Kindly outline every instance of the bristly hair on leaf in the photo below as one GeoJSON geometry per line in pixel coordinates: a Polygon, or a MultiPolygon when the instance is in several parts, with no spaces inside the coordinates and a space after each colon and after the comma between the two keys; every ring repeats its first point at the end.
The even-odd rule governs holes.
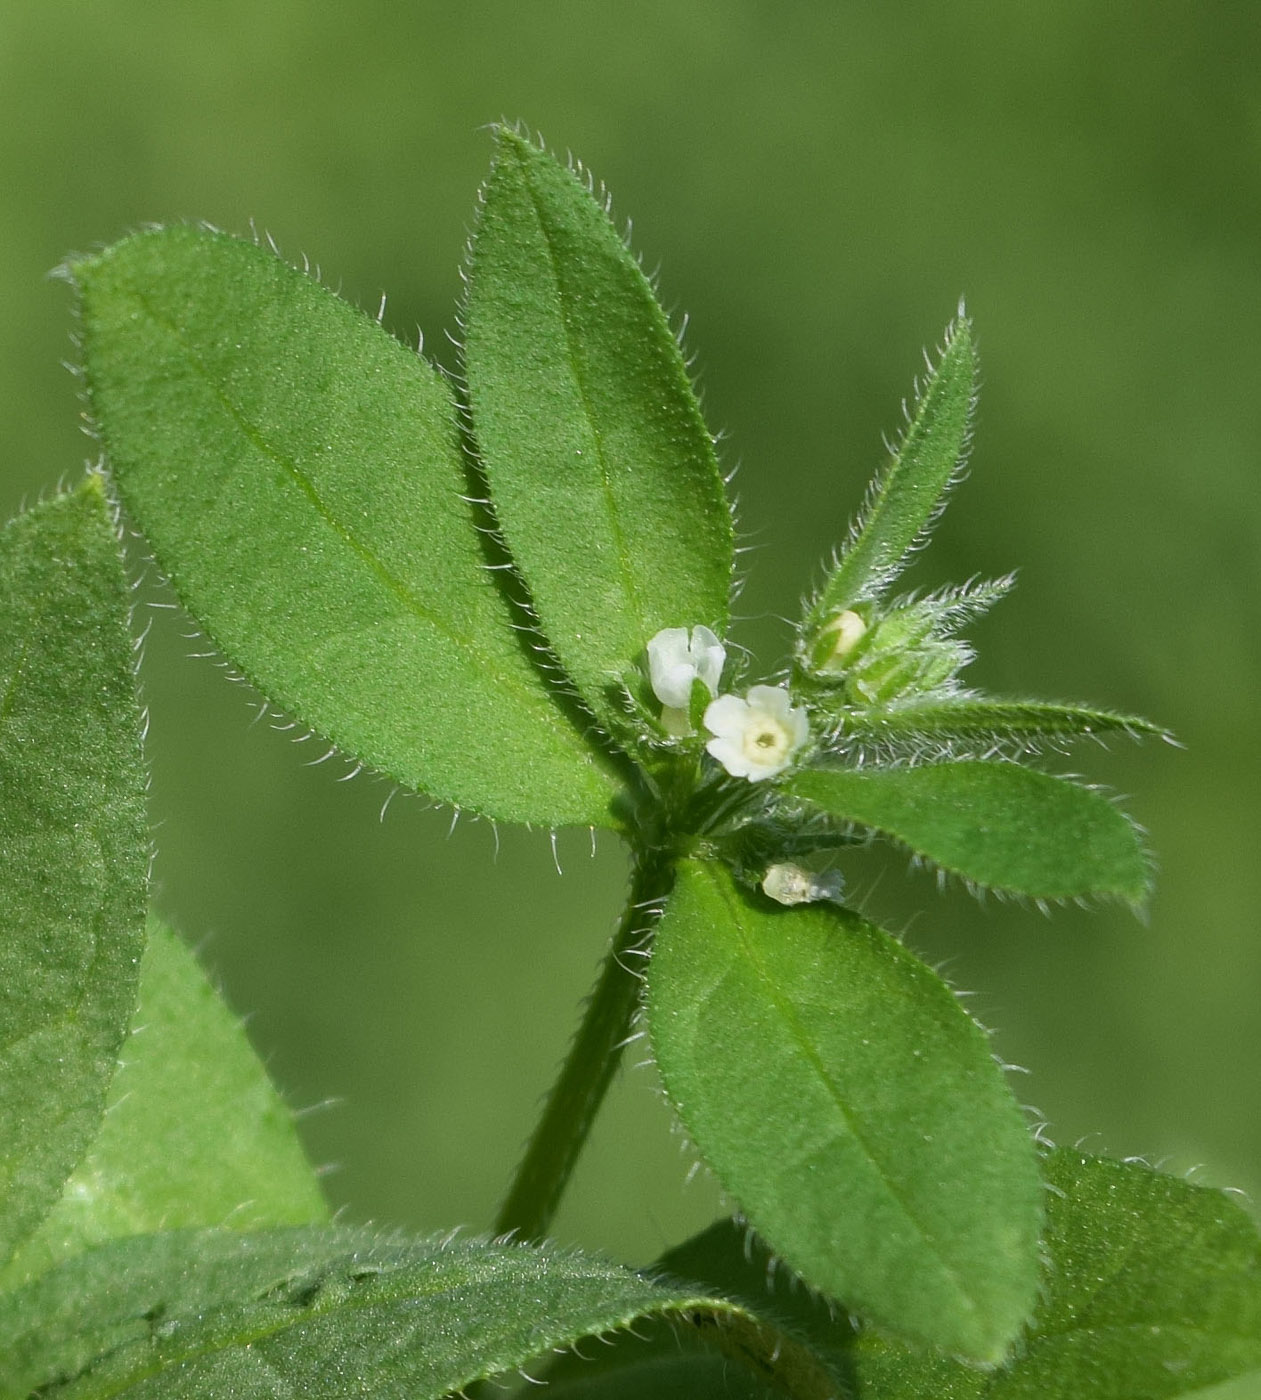
{"type": "Polygon", "coordinates": [[[807,612],[803,631],[813,633],[832,615],[859,602],[873,600],[883,594],[905,566],[909,555],[926,542],[951,486],[962,476],[966,463],[976,391],[976,361],[971,324],[961,303],[957,319],[949,327],[937,362],[917,392],[905,428],[886,466],[875,478],[835,566],[807,612]]]}
{"type": "Polygon", "coordinates": [[[1014,575],[992,580],[977,580],[925,594],[911,593],[884,603],[862,602],[833,616],[798,652],[799,682],[825,720],[844,719],[855,710],[884,709],[896,703],[933,697],[943,700],[960,692],[958,675],[975,657],[972,646],[955,635],[962,626],[984,614],[1012,588],[1014,575]]]}
{"type": "Polygon", "coordinates": [[[1170,731],[1142,717],[1075,704],[992,697],[961,688],[951,693],[907,697],[887,706],[847,709],[828,745],[834,753],[859,766],[872,762],[906,761],[915,762],[965,758],[1019,757],[1048,751],[1067,752],[1071,742],[1085,738],[1104,744],[1108,736],[1122,734],[1136,740],[1153,736],[1176,744],[1170,731]]]}

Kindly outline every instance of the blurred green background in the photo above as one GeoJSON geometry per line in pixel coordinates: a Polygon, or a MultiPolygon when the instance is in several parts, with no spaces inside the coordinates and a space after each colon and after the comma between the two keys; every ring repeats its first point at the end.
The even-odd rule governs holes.
{"type": "MultiPolygon", "coordinates": [[[[1118,911],[1040,913],[947,895],[899,859],[854,861],[849,878],[873,912],[966,988],[1055,1140],[1151,1159],[1215,1183],[1261,1191],[1261,983],[1258,724],[1261,389],[1261,10],[1251,3],[1198,6],[1166,0],[868,4],[643,0],[635,5],[266,0],[0,0],[0,506],[6,516],[91,457],[70,374],[70,295],[48,269],[145,222],[195,217],[244,234],[252,221],[362,305],[389,293],[387,325],[451,363],[459,259],[490,150],[485,122],[520,117],[607,182],[672,310],[688,311],[711,423],[727,432],[749,552],[739,638],[777,665],[798,600],[855,506],[922,359],[965,294],[981,340],[983,388],[973,469],[913,579],[929,585],[1021,567],[1019,592],[979,627],[974,684],[1141,711],[1173,727],[1187,746],[1079,751],[1068,764],[1127,793],[1161,860],[1148,924],[1118,911]]],[[[324,764],[260,723],[171,612],[156,612],[146,654],[159,906],[204,953],[294,1103],[335,1200],[354,1218],[423,1229],[489,1222],[615,919],[625,870],[615,842],[562,832],[558,878],[546,837],[461,823],[401,795],[378,821],[387,786],[324,764]]],[[[648,1067],[629,1068],[596,1134],[556,1233],[642,1261],[716,1213],[717,1195],[671,1130],[648,1067]]]]}

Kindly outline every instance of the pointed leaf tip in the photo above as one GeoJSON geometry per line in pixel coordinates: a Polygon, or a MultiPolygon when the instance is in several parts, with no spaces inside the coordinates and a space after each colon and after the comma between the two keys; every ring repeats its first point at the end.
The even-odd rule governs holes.
{"type": "Polygon", "coordinates": [[[80,294],[87,391],[119,492],[183,603],[212,641],[271,702],[360,762],[411,788],[487,816],[546,825],[616,825],[609,808],[619,785],[596,746],[560,705],[524,643],[482,547],[449,385],[430,365],[367,316],[264,248],[198,227],[176,226],[133,236],[74,267],[80,294]]]}
{"type": "Polygon", "coordinates": [[[169,928],[151,915],[141,967],[138,999],[97,1133],[50,1213],[0,1276],[0,1290],[26,1282],[68,1257],[113,1238],[229,1222],[235,1230],[324,1222],[328,1216],[319,1183],[298,1142],[293,1116],[272,1086],[241,1025],[223,1003],[192,954],[169,928]]]}
{"type": "Polygon", "coordinates": [[[879,596],[900,573],[910,552],[925,540],[942,507],[946,493],[965,466],[976,385],[976,360],[970,319],[961,313],[948,329],[941,353],[918,390],[905,428],[891,460],[876,477],[837,564],[811,609],[806,627],[814,633],[833,616],[857,602],[879,596]]]}
{"type": "Polygon", "coordinates": [[[1120,1162],[1059,1148],[1043,1157],[1047,1208],[1040,1301],[1004,1365],[985,1372],[855,1325],[798,1289],[760,1242],[725,1221],[667,1254],[661,1265],[677,1276],[701,1281],[757,1308],[775,1308],[831,1367],[840,1393],[900,1400],[1035,1400],[1255,1400],[1261,1369],[1261,1247],[1255,1226],[1225,1194],[1158,1173],[1138,1162],[1120,1162]],[[1230,1389],[1205,1390],[1235,1380],[1230,1389]]]}
{"type": "MultiPolygon", "coordinates": [[[[598,1258],[546,1248],[473,1239],[383,1240],[363,1231],[307,1227],[246,1234],[227,1230],[167,1231],[103,1245],[55,1269],[24,1289],[0,1297],[0,1394],[9,1397],[70,1392],[77,1396],[140,1395],[166,1400],[208,1396],[259,1397],[296,1394],[316,1400],[372,1395],[438,1400],[492,1377],[513,1376],[519,1368],[592,1336],[605,1336],[655,1320],[739,1333],[745,1359],[763,1375],[771,1374],[788,1339],[735,1303],[704,1289],[649,1278],[598,1258]]],[[[827,1394],[819,1384],[804,1399],[827,1394]]]]}
{"type": "Polygon", "coordinates": [[[848,707],[843,716],[844,737],[865,752],[883,757],[918,757],[933,748],[957,758],[978,758],[997,753],[1020,756],[1041,748],[1059,745],[1078,738],[1101,738],[1120,733],[1135,739],[1157,737],[1174,744],[1178,743],[1168,730],[1141,717],[1075,704],[996,698],[964,691],[943,695],[935,694],[888,706],[848,707]]]}
{"type": "Polygon", "coordinates": [[[1096,896],[1113,897],[1138,906],[1147,897],[1151,866],[1134,824],[1105,796],[1070,781],[1008,761],[965,760],[896,768],[820,769],[799,773],[790,780],[788,790],[841,820],[868,827],[903,844],[946,871],[975,885],[1045,901],[1096,896]]]}
{"type": "Polygon", "coordinates": [[[733,552],[732,525],[721,473],[677,341],[638,263],[583,180],[518,133],[500,128],[493,170],[484,188],[469,269],[464,358],[473,430],[500,527],[526,584],[546,639],[591,712],[614,737],[632,738],[623,687],[652,637],[665,628],[709,627],[722,637],[727,623],[733,552]]]}

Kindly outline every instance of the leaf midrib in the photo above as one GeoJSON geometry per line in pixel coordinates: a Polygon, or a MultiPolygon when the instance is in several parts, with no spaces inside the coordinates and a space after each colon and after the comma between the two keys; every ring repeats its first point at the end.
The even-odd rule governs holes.
{"type": "Polygon", "coordinates": [[[843,1123],[876,1171],[881,1186],[912,1227],[957,1293],[971,1311],[976,1311],[976,1301],[962,1283],[957,1269],[943,1254],[940,1246],[927,1231],[916,1212],[888,1177],[863,1133],[858,1128],[842,1093],[816,1052],[791,1003],[780,996],[776,982],[750,942],[731,892],[719,885],[707,873],[706,878],[727,907],[732,924],[736,928],[749,965],[764,986],[767,994],[799,1047],[816,1071],[843,1123]]]}
{"type": "MultiPolygon", "coordinates": [[[[413,1306],[495,1281],[473,1270],[433,1291],[414,1291],[387,1298],[366,1295],[361,1299],[338,1298],[322,1305],[318,1297],[295,1317],[274,1319],[270,1325],[258,1325],[235,1334],[194,1344],[182,1352],[160,1356],[144,1369],[132,1371],[104,1390],[96,1390],[96,1400],[112,1400],[135,1386],[175,1368],[236,1349],[244,1349],[294,1329],[320,1317],[366,1312],[376,1307],[384,1311],[413,1306]]],[[[724,1307],[720,1300],[690,1298],[665,1301],[658,1305],[631,1310],[625,1309],[601,1330],[619,1331],[640,1318],[698,1311],[698,1305],[708,1311],[745,1315],[744,1310],[729,1304],[724,1307]]],[[[91,1370],[110,1356],[137,1342],[130,1338],[118,1347],[92,1359],[87,1368],[69,1380],[91,1379],[91,1370]]],[[[499,1374],[499,1370],[481,1367],[462,1383],[499,1374]]],[[[607,1282],[607,1274],[594,1272],[583,1277],[607,1282]]],[[[261,1358],[274,1367],[269,1358],[261,1358]]]]}
{"type": "MultiPolygon", "coordinates": [[[[879,791],[883,776],[894,780],[884,788],[904,805],[894,815],[894,822],[840,813],[806,793],[801,796],[838,819],[865,828],[973,888],[988,890],[1002,896],[1057,902],[1093,896],[1117,897],[1132,903],[1136,896],[1109,877],[1109,883],[1065,888],[1058,869],[1055,873],[1061,888],[1031,890],[1032,879],[1016,884],[968,873],[953,860],[925,850],[922,846],[936,843],[941,828],[930,831],[931,842],[909,837],[898,827],[904,826],[908,802],[923,795],[905,781],[910,774],[926,774],[941,770],[989,770],[1007,766],[1037,781],[1045,778],[1089,795],[1093,790],[1069,780],[1020,763],[973,758],[958,758],[914,768],[874,765],[869,769],[816,769],[820,776],[835,776],[858,790],[860,803],[864,792],[879,791]]],[[[1091,843],[1092,851],[1099,844],[1097,834],[1091,843]]],[[[934,797],[932,805],[941,804],[941,797],[934,797]]],[[[1021,858],[1027,858],[1027,849],[1021,849],[1021,858]]],[[[1057,792],[1056,788],[1043,788],[1048,792],[1057,792]]]]}
{"type": "Polygon", "coordinates": [[[969,737],[993,736],[1018,740],[1042,734],[1050,738],[1094,737],[1102,733],[1119,730],[1139,735],[1163,736],[1164,730],[1141,717],[1077,705],[1052,702],[992,699],[959,691],[952,699],[847,710],[845,717],[846,729],[900,730],[909,735],[919,731],[931,737],[954,734],[969,737]]]}
{"type": "Polygon", "coordinates": [[[517,162],[522,175],[522,182],[539,230],[556,294],[559,321],[564,339],[566,356],[588,430],[596,450],[602,496],[625,593],[632,611],[638,637],[647,641],[647,626],[621,523],[617,498],[612,485],[610,466],[603,437],[597,425],[597,418],[591,405],[582,367],[583,361],[574,340],[566,313],[566,294],[555,245],[525,165],[518,157],[517,162]]]}
{"type": "MultiPolygon", "coordinates": [[[[476,662],[483,675],[510,696],[557,720],[564,720],[561,712],[510,675],[501,672],[478,643],[478,637],[458,632],[447,619],[429,609],[329,508],[315,487],[293,459],[276,448],[246,418],[196,352],[177,323],[161,315],[141,290],[129,284],[127,290],[145,313],[176,342],[191,368],[198,374],[245,437],[258,453],[285,472],[308,500],[320,519],[353,551],[414,618],[433,629],[476,662]]],[[[554,729],[585,756],[591,753],[567,723],[553,723],[554,729]]]]}
{"type": "MultiPolygon", "coordinates": [[[[921,544],[932,527],[933,513],[917,529],[911,539],[894,557],[888,559],[888,544],[875,538],[876,527],[889,511],[889,501],[895,484],[906,477],[910,470],[908,459],[925,436],[925,422],[940,406],[937,401],[943,397],[942,374],[947,358],[954,347],[952,343],[947,349],[923,395],[917,399],[915,414],[902,435],[869,505],[862,515],[857,535],[844,557],[825,596],[827,606],[840,606],[840,600],[851,601],[879,595],[899,572],[900,562],[921,544]],[[844,589],[841,585],[851,579],[857,570],[859,577],[844,589]]],[[[950,473],[958,468],[957,456],[950,473]]]]}

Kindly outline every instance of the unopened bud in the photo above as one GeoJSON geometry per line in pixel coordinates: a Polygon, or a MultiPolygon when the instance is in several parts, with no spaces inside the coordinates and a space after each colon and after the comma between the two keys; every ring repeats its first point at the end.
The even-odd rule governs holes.
{"type": "Polygon", "coordinates": [[[845,669],[846,660],[866,633],[869,626],[858,612],[846,609],[835,616],[819,631],[813,650],[814,668],[822,672],[838,672],[845,669]]]}

